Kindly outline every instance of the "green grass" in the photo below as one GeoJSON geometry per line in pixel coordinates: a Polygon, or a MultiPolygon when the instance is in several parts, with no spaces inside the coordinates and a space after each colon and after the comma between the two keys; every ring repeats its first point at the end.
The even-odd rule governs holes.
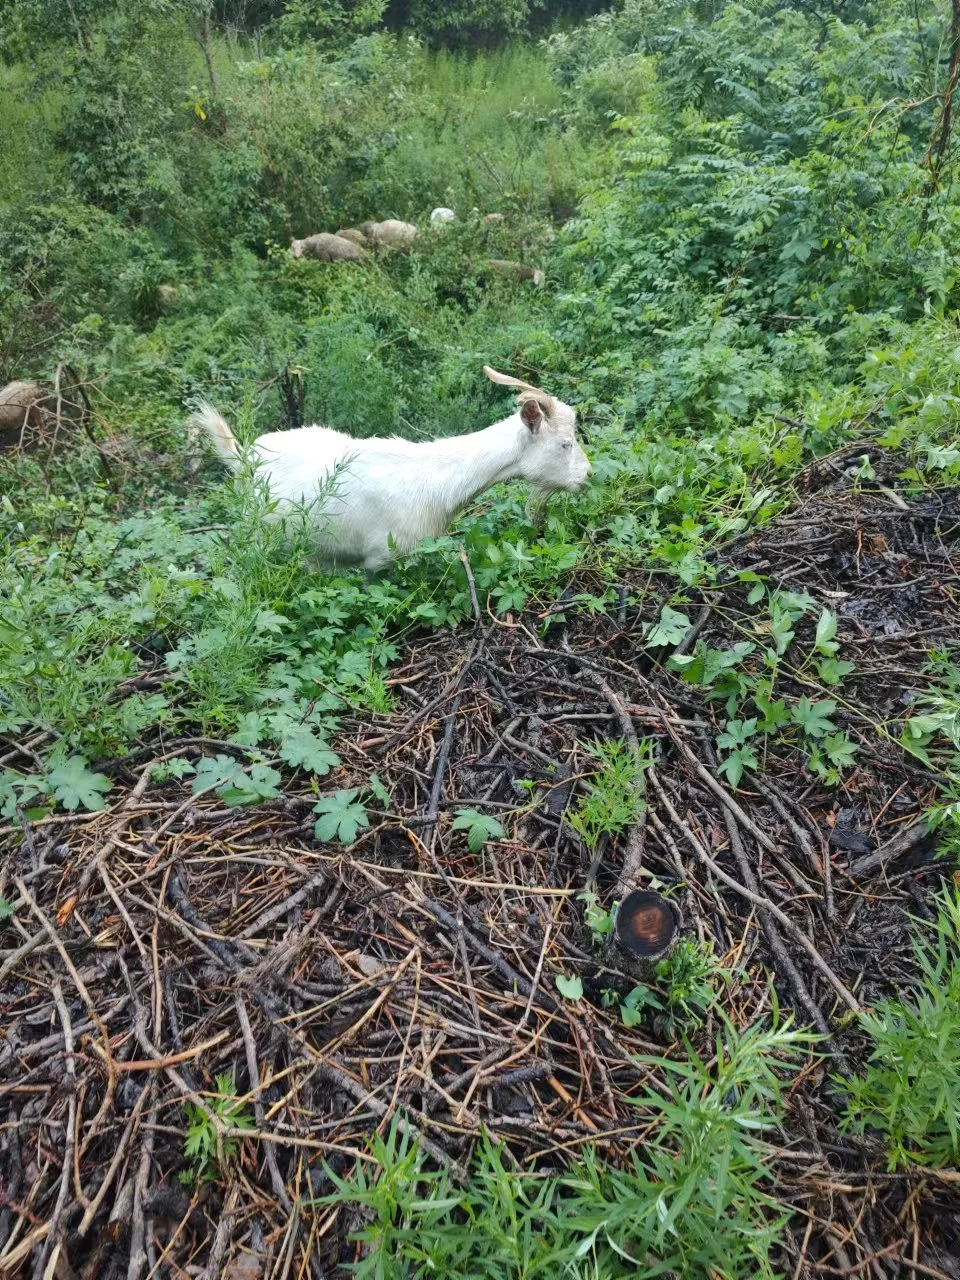
{"type": "Polygon", "coordinates": [[[64,98],[62,91],[48,86],[38,92],[34,91],[31,77],[21,66],[5,64],[0,60],[0,170],[3,174],[3,200],[14,204],[35,199],[64,179],[66,164],[54,145],[52,137],[64,98]]]}
{"type": "Polygon", "coordinates": [[[638,755],[631,745],[618,740],[587,744],[587,752],[596,762],[596,769],[589,778],[589,791],[577,808],[569,813],[567,819],[572,827],[579,833],[590,850],[594,850],[602,833],[620,834],[636,821],[644,807],[644,772],[653,759],[652,744],[644,743],[642,752],[638,755]]]}
{"type": "Polygon", "coordinates": [[[913,945],[920,977],[915,992],[905,997],[882,1001],[860,1020],[870,1042],[869,1060],[863,1075],[837,1081],[849,1096],[844,1124],[848,1131],[877,1136],[885,1148],[888,1170],[914,1166],[940,1168],[960,1162],[960,897],[952,886],[938,896],[936,921],[915,920],[919,933],[913,945]]]}
{"type": "Polygon", "coordinates": [[[395,1120],[385,1137],[372,1140],[373,1168],[362,1164],[347,1178],[326,1170],[336,1190],[320,1204],[360,1206],[370,1221],[354,1238],[364,1245],[363,1257],[350,1271],[365,1280],[407,1280],[434,1275],[484,1277],[490,1280],[545,1280],[560,1275],[596,1280],[670,1275],[689,1280],[716,1273],[730,1280],[774,1280],[771,1248],[786,1217],[767,1190],[767,1139],[776,1137],[785,1086],[810,1047],[810,1038],[780,1019],[775,1006],[772,1021],[739,1031],[722,1017],[713,1061],[642,1059],[642,1065],[662,1073],[664,1091],[640,1093],[634,1100],[640,1122],[649,1123],[647,1140],[620,1169],[604,1164],[587,1144],[568,1173],[559,1176],[516,1165],[508,1149],[485,1137],[477,1145],[468,1183],[457,1187],[444,1169],[432,1168],[395,1120]]]}

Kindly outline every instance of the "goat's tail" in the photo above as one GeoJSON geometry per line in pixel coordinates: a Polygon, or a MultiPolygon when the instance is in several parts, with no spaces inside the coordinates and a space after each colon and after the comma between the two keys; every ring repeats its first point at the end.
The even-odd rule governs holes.
{"type": "Polygon", "coordinates": [[[200,447],[205,439],[209,441],[220,460],[234,471],[240,460],[240,449],[237,441],[228,424],[218,411],[208,401],[200,400],[196,410],[188,417],[186,427],[191,444],[200,447]]]}

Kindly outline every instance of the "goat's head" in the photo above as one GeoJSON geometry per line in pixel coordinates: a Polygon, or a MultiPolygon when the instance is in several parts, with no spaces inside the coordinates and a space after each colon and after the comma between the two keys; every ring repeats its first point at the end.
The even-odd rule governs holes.
{"type": "Polygon", "coordinates": [[[591,464],[576,438],[576,413],[571,407],[527,383],[484,366],[484,373],[495,383],[516,388],[519,392],[519,417],[529,431],[529,441],[521,459],[520,472],[523,479],[545,492],[559,490],[581,492],[592,472],[591,464]]]}

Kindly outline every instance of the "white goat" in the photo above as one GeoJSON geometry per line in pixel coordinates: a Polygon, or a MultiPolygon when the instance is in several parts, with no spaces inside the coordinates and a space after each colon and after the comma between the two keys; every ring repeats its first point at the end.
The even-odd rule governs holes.
{"type": "MultiPolygon", "coordinates": [[[[576,411],[541,390],[484,366],[484,372],[494,382],[519,389],[519,412],[481,431],[419,444],[399,438],[354,439],[330,428],[310,426],[260,436],[250,452],[276,506],[276,519],[305,507],[315,509],[317,554],[322,561],[337,564],[361,563],[369,572],[382,568],[398,554],[408,554],[422,538],[442,536],[453,519],[474,497],[503,480],[523,479],[545,494],[558,490],[580,492],[593,471],[575,435],[576,411]]],[[[234,471],[240,467],[241,451],[226,421],[205,401],[187,424],[193,435],[207,435],[220,459],[234,471]]]]}

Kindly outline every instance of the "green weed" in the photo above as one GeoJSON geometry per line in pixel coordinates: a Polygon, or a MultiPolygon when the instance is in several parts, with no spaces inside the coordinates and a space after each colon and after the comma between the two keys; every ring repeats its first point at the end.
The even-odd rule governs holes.
{"type": "Polygon", "coordinates": [[[570,812],[567,821],[581,836],[589,849],[594,849],[602,833],[617,834],[625,830],[636,821],[643,808],[644,772],[652,761],[652,744],[645,742],[639,756],[629,744],[617,740],[587,745],[586,749],[597,763],[596,771],[591,774],[589,792],[576,809],[570,812]]]}
{"type": "Polygon", "coordinates": [[[915,921],[921,931],[913,946],[920,976],[916,992],[908,998],[883,1001],[860,1019],[871,1043],[870,1057],[863,1075],[839,1080],[848,1097],[845,1128],[856,1133],[878,1133],[886,1149],[888,1170],[915,1165],[938,1167],[956,1164],[960,1158],[960,896],[950,887],[939,895],[936,921],[915,921]]]}
{"type": "Polygon", "coordinates": [[[248,1106],[236,1099],[234,1077],[228,1073],[216,1075],[216,1093],[205,1095],[206,1110],[192,1101],[185,1104],[187,1124],[183,1155],[191,1162],[191,1167],[181,1172],[181,1180],[187,1184],[217,1177],[222,1162],[232,1159],[239,1147],[239,1137],[228,1135],[221,1137],[218,1146],[218,1128],[211,1115],[224,1126],[231,1129],[248,1130],[254,1128],[254,1118],[248,1106]]]}
{"type": "MultiPolygon", "coordinates": [[[[663,1074],[665,1092],[645,1092],[635,1099],[636,1109],[650,1124],[648,1140],[623,1168],[608,1167],[588,1145],[581,1148],[576,1167],[561,1175],[516,1169],[506,1149],[484,1135],[477,1147],[468,1184],[456,1187],[445,1170],[431,1168],[395,1118],[385,1138],[373,1139],[373,1167],[360,1164],[349,1179],[327,1168],[335,1192],[319,1201],[325,1205],[358,1205],[371,1219],[355,1238],[367,1247],[351,1274],[385,1280],[432,1275],[479,1275],[514,1280],[563,1275],[606,1278],[671,1274],[687,1280],[715,1271],[734,1280],[774,1279],[770,1251],[786,1218],[767,1192],[765,1133],[775,1133],[785,1079],[795,1070],[811,1039],[781,1021],[775,1007],[772,1023],[739,1031],[722,1019],[714,1061],[645,1059],[642,1064],[663,1074]]],[[[577,998],[572,986],[563,994],[577,998]]]]}

